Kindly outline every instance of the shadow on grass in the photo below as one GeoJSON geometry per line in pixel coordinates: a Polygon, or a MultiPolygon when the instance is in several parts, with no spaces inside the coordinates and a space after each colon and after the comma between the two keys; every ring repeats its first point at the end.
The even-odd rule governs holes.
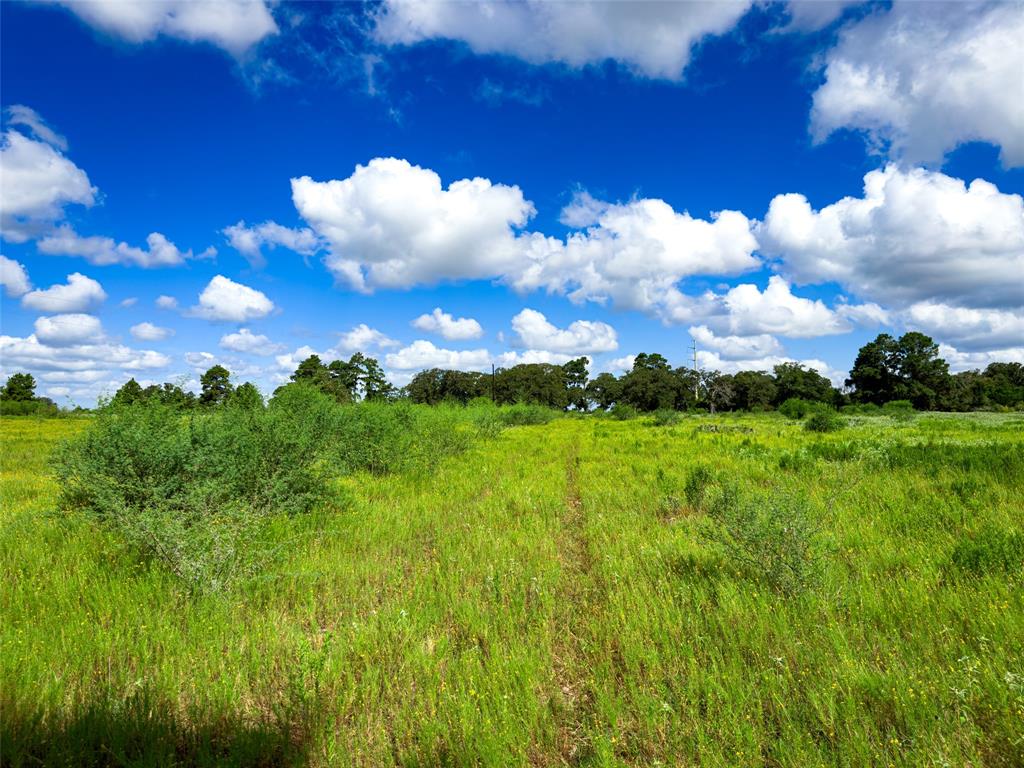
{"type": "Polygon", "coordinates": [[[0,765],[13,767],[20,766],[264,766],[270,768],[305,765],[308,757],[307,728],[274,717],[265,723],[247,723],[229,715],[212,717],[202,722],[184,722],[166,707],[141,697],[116,705],[91,706],[71,719],[49,719],[35,713],[19,712],[4,700],[0,720],[0,765]]]}

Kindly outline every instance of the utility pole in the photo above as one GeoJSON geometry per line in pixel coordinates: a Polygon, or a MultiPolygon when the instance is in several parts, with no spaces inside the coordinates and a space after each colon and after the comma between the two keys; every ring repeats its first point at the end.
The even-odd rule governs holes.
{"type": "Polygon", "coordinates": [[[700,380],[699,371],[697,365],[697,349],[695,339],[691,340],[693,364],[693,368],[695,375],[695,382],[694,389],[695,401],[699,401],[699,386],[700,380]]]}

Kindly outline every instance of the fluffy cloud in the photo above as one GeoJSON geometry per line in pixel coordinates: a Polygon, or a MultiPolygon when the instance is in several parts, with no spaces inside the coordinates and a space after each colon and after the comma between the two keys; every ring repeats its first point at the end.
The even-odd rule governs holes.
{"type": "Polygon", "coordinates": [[[460,351],[438,348],[428,340],[416,340],[409,345],[385,357],[385,363],[388,367],[403,370],[416,370],[434,368],[482,370],[487,369],[491,361],[490,355],[486,349],[460,351]]]}
{"type": "Polygon", "coordinates": [[[846,372],[834,369],[825,362],[818,359],[796,360],[790,357],[779,355],[770,355],[758,358],[744,359],[729,359],[715,351],[698,350],[697,357],[697,365],[702,371],[714,370],[724,373],[734,373],[745,370],[757,370],[771,372],[775,365],[795,362],[816,371],[823,376],[831,381],[834,386],[842,386],[846,376],[846,372]]]}
{"type": "Polygon", "coordinates": [[[991,183],[978,179],[969,184],[941,173],[920,169],[904,170],[891,166],[865,175],[863,198],[846,197],[815,212],[802,194],[785,194],[774,197],[758,234],[764,251],[781,258],[781,271],[801,283],[838,282],[860,296],[902,306],[917,301],[937,301],[970,306],[1020,306],[1024,293],[1019,276],[1024,274],[1024,202],[1020,195],[1002,193],[991,183]]]}
{"type": "Polygon", "coordinates": [[[376,288],[405,288],[447,280],[498,278],[522,292],[539,289],[566,294],[574,301],[612,302],[621,307],[670,317],[681,300],[676,285],[683,277],[702,274],[736,274],[759,266],[751,221],[739,211],[721,211],[707,221],[676,212],[664,200],[642,199],[623,204],[604,203],[581,193],[563,213],[563,219],[584,230],[561,240],[521,230],[535,211],[518,187],[499,184],[479,178],[454,181],[445,189],[437,173],[394,158],[376,158],[346,179],[318,182],[306,177],[292,180],[293,200],[300,214],[330,247],[326,263],[339,280],[357,290],[369,292],[376,288]]]}
{"type": "Polygon", "coordinates": [[[950,369],[954,373],[967,370],[986,368],[991,362],[1015,362],[1024,364],[1024,346],[1018,346],[984,351],[966,352],[946,344],[939,344],[939,355],[949,363],[950,369]]]}
{"type": "Polygon", "coordinates": [[[0,336],[0,355],[6,367],[19,369],[63,372],[104,370],[114,366],[127,370],[137,370],[163,368],[170,363],[170,358],[161,353],[150,350],[136,350],[123,345],[103,342],[58,346],[43,343],[35,333],[25,338],[0,336]]]}
{"type": "Polygon", "coordinates": [[[477,320],[470,318],[461,318],[455,319],[451,314],[444,312],[439,308],[435,308],[430,314],[423,314],[411,322],[415,328],[428,332],[437,333],[447,340],[461,340],[476,339],[483,336],[483,329],[477,320]]]}
{"type": "Polygon", "coordinates": [[[777,334],[791,337],[804,338],[843,333],[852,329],[848,323],[819,300],[812,300],[794,295],[786,281],[776,274],[770,278],[765,290],[761,291],[754,284],[741,284],[731,289],[719,298],[728,315],[718,323],[734,335],[749,336],[756,334],[777,334]]]}
{"type": "Polygon", "coordinates": [[[564,242],[533,236],[526,257],[527,265],[507,280],[520,291],[544,288],[550,292],[566,293],[573,302],[612,300],[618,307],[645,311],[671,317],[681,300],[676,284],[686,276],[736,274],[758,267],[759,261],[753,254],[757,247],[750,219],[736,211],[719,211],[708,221],[677,212],[661,199],[637,199],[624,204],[603,203],[580,195],[563,213],[562,220],[587,230],[571,234],[564,242]]]}
{"type": "Polygon", "coordinates": [[[353,327],[350,331],[340,334],[338,342],[335,347],[335,351],[339,352],[352,353],[359,351],[365,351],[375,348],[386,348],[398,346],[399,342],[389,337],[380,331],[372,328],[364,323],[353,327]]]}
{"type": "MultiPolygon", "coordinates": [[[[45,231],[64,217],[64,207],[69,204],[94,205],[96,189],[92,186],[86,173],[63,154],[64,144],[55,145],[42,138],[34,139],[17,130],[5,130],[0,141],[0,171],[4,180],[0,188],[0,231],[5,239],[14,242],[23,242],[45,231]]],[[[35,121],[39,116],[27,108],[19,107],[32,115],[35,121]]],[[[14,122],[26,126],[26,119],[14,122]]],[[[52,139],[56,137],[51,130],[48,135],[52,139]]]]}
{"type": "Polygon", "coordinates": [[[921,302],[911,306],[902,315],[902,320],[907,327],[924,332],[953,345],[959,350],[971,351],[1018,346],[1024,343],[1024,312],[1020,309],[1013,311],[993,309],[976,309],[957,307],[931,302],[921,302]]]}
{"type": "Polygon", "coordinates": [[[175,331],[172,329],[158,326],[148,322],[144,322],[131,326],[130,333],[135,338],[144,341],[162,341],[174,335],[175,331]]]}
{"type": "Polygon", "coordinates": [[[60,347],[102,340],[104,334],[100,320],[93,315],[78,313],[50,316],[42,316],[36,319],[34,326],[36,338],[43,344],[56,347],[60,347]]]}
{"type": "Polygon", "coordinates": [[[618,345],[616,330],[606,323],[594,321],[574,321],[565,329],[558,328],[547,320],[544,314],[526,307],[512,319],[512,326],[517,335],[522,346],[532,349],[576,355],[587,353],[605,352],[617,349],[618,345]]]}
{"type": "Polygon", "coordinates": [[[24,294],[21,300],[24,307],[45,312],[63,313],[83,311],[93,305],[101,303],[108,297],[99,282],[79,273],[74,273],[67,276],[67,284],[56,284],[47,289],[38,289],[24,294]]]}
{"type": "Polygon", "coordinates": [[[732,335],[718,336],[705,326],[689,327],[689,333],[697,344],[702,347],[709,348],[715,352],[722,358],[728,360],[762,358],[781,354],[783,350],[781,345],[775,337],[769,334],[759,334],[745,337],[732,335]]]}
{"type": "Polygon", "coordinates": [[[311,255],[321,248],[321,241],[310,228],[294,229],[269,221],[249,227],[244,220],[223,230],[223,234],[227,237],[229,244],[243,255],[254,268],[262,268],[266,261],[262,252],[263,247],[273,248],[280,246],[306,256],[311,255]]]}
{"type": "Polygon", "coordinates": [[[494,359],[495,365],[500,368],[506,368],[522,364],[543,364],[562,365],[578,356],[574,355],[544,350],[527,349],[522,351],[511,351],[500,354],[494,359]]]}
{"type": "Polygon", "coordinates": [[[237,352],[265,356],[269,356],[283,351],[284,345],[272,342],[266,335],[254,334],[247,328],[242,328],[238,332],[227,334],[221,337],[219,344],[222,348],[237,352]]]}
{"type": "Polygon", "coordinates": [[[614,373],[621,373],[631,371],[633,367],[636,357],[635,353],[621,357],[608,360],[602,368],[606,371],[614,373]]]}
{"type": "Polygon", "coordinates": [[[819,30],[827,26],[841,16],[847,7],[858,4],[862,0],[789,0],[787,7],[790,21],[786,27],[786,31],[811,32],[819,30]]]}
{"type": "Polygon", "coordinates": [[[615,59],[640,76],[680,80],[693,48],[706,36],[727,33],[746,12],[750,2],[708,3],[637,2],[633,3],[589,2],[556,3],[533,0],[518,3],[500,0],[472,3],[454,3],[441,0],[420,1],[387,0],[377,13],[374,34],[380,43],[408,45],[431,39],[447,39],[465,42],[477,54],[507,54],[534,64],[561,63],[575,68],[615,59]]]}
{"type": "Polygon", "coordinates": [[[418,284],[430,284],[446,279],[475,279],[504,274],[520,263],[522,251],[511,228],[523,226],[535,211],[519,189],[480,178],[457,180],[444,189],[438,174],[396,158],[376,158],[345,179],[320,182],[304,177],[291,180],[293,201],[300,214],[330,246],[326,264],[336,277],[356,290],[369,291],[375,288],[405,288],[418,284]]]}
{"type": "Polygon", "coordinates": [[[261,0],[147,0],[143,2],[110,2],[106,0],[57,0],[92,27],[132,43],[144,43],[155,39],[161,35],[191,42],[207,42],[219,47],[239,57],[262,39],[277,32],[278,28],[266,3],[261,0]]]}
{"type": "Polygon", "coordinates": [[[131,246],[124,242],[116,243],[112,238],[97,236],[81,237],[69,227],[65,226],[40,240],[37,246],[40,252],[49,255],[75,256],[82,257],[93,264],[102,266],[116,264],[149,268],[176,266],[194,258],[210,258],[216,254],[216,250],[210,247],[196,257],[191,250],[183,252],[163,235],[155,231],[147,236],[147,249],[131,246]]]}
{"type": "Polygon", "coordinates": [[[174,297],[166,295],[161,295],[155,300],[155,304],[159,309],[170,310],[175,310],[178,306],[178,300],[174,297]]]}
{"type": "Polygon", "coordinates": [[[9,126],[20,126],[27,129],[27,133],[34,136],[55,148],[64,152],[68,151],[68,143],[65,137],[59,134],[32,108],[22,105],[12,105],[6,109],[6,118],[9,126]]]}
{"type": "Polygon", "coordinates": [[[30,290],[31,284],[26,270],[23,265],[16,261],[0,254],[0,284],[8,297],[16,298],[22,296],[30,290]]]}
{"type": "Polygon", "coordinates": [[[231,280],[221,275],[216,275],[199,295],[198,304],[188,310],[188,315],[214,321],[245,322],[266,317],[275,309],[273,302],[262,292],[231,280]]]}
{"type": "Polygon", "coordinates": [[[183,263],[188,259],[213,257],[217,252],[210,247],[197,257],[190,251],[181,251],[159,232],[152,232],[145,240],[147,248],[137,248],[126,243],[116,243],[110,238],[91,237],[84,238],[70,227],[63,226],[38,242],[39,252],[52,256],[80,256],[90,263],[99,265],[120,264],[145,267],[176,266],[183,263]]]}
{"type": "Polygon", "coordinates": [[[1024,70],[1024,5],[1013,2],[920,3],[896,1],[891,10],[870,15],[843,32],[837,46],[825,56],[825,83],[814,93],[811,124],[814,137],[820,141],[841,127],[864,131],[874,145],[889,145],[893,153],[911,162],[937,161],[960,143],[978,140],[1000,145],[1005,166],[1024,164],[1024,101],[1021,97],[1021,74],[1024,70]]]}

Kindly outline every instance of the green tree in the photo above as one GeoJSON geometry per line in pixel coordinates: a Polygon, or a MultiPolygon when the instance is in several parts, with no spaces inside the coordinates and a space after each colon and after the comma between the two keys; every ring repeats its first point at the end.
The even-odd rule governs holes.
{"type": "Polygon", "coordinates": [[[245,382],[234,390],[230,397],[229,402],[234,406],[247,410],[260,410],[264,408],[264,401],[260,392],[256,386],[250,382],[245,382]]]}
{"type": "Polygon", "coordinates": [[[732,384],[735,395],[734,403],[737,408],[756,411],[767,409],[776,400],[777,388],[772,375],[759,371],[740,371],[733,376],[732,384]]]}
{"type": "Polygon", "coordinates": [[[216,406],[226,402],[232,393],[233,388],[230,382],[230,372],[224,367],[220,365],[214,365],[200,377],[201,391],[199,401],[202,406],[216,406]]]}
{"type": "Polygon", "coordinates": [[[35,400],[35,391],[36,383],[34,378],[31,374],[25,373],[15,373],[8,378],[2,391],[0,391],[0,399],[14,401],[27,402],[35,400]]]}
{"type": "MultiPolygon", "coordinates": [[[[147,399],[146,393],[138,382],[134,378],[130,378],[126,383],[119,388],[111,400],[111,404],[117,406],[125,406],[132,405],[147,399]]],[[[150,387],[149,389],[154,389],[154,387],[150,387]]]]}
{"type": "Polygon", "coordinates": [[[947,363],[939,356],[938,346],[930,337],[918,332],[908,332],[897,340],[887,334],[881,334],[860,349],[846,383],[854,389],[854,398],[859,402],[881,404],[894,400],[910,400],[918,409],[932,409],[939,405],[951,383],[947,363]]]}
{"type": "Polygon", "coordinates": [[[619,400],[622,388],[621,381],[609,372],[602,372],[587,384],[586,391],[587,398],[594,406],[603,410],[607,410],[619,400]]]}
{"type": "Polygon", "coordinates": [[[682,396],[682,385],[680,379],[670,367],[666,358],[659,354],[640,353],[635,358],[632,370],[622,377],[621,401],[641,411],[648,412],[661,409],[677,408],[677,400],[682,396]]]}
{"type": "Polygon", "coordinates": [[[562,366],[565,377],[568,404],[580,411],[586,412],[589,406],[587,394],[588,372],[589,361],[585,356],[569,361],[562,366]]]}
{"type": "Polygon", "coordinates": [[[829,380],[817,372],[798,363],[792,362],[774,366],[774,374],[776,390],[775,404],[779,404],[791,398],[822,402],[831,404],[834,399],[833,388],[829,380]]]}

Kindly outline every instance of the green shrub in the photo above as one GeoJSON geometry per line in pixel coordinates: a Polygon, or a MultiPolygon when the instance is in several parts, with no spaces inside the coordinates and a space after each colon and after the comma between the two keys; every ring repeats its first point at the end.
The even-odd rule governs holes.
{"type": "Polygon", "coordinates": [[[272,558],[274,547],[265,535],[275,516],[302,513],[328,498],[331,486],[319,461],[323,440],[310,417],[318,413],[314,407],[297,417],[285,418],[282,412],[227,407],[199,415],[184,416],[176,408],[151,402],[104,409],[81,435],[57,449],[53,465],[62,489],[61,504],[64,509],[79,509],[119,532],[132,545],[163,563],[192,589],[216,592],[261,569],[272,558]]]}
{"type": "Polygon", "coordinates": [[[680,422],[684,416],[681,413],[672,409],[658,409],[651,414],[652,418],[652,422],[654,426],[671,426],[680,422]]]}
{"type": "Polygon", "coordinates": [[[623,403],[615,403],[608,412],[609,417],[613,419],[622,421],[636,419],[639,415],[639,411],[631,405],[623,403]]]}
{"type": "Polygon", "coordinates": [[[893,400],[885,403],[881,409],[884,413],[889,414],[898,412],[909,413],[913,413],[915,409],[911,401],[907,400],[893,400]]]}
{"type": "Polygon", "coordinates": [[[875,403],[862,403],[858,404],[851,404],[842,406],[840,412],[844,414],[851,415],[876,416],[881,414],[881,409],[875,403]]]}
{"type": "Polygon", "coordinates": [[[779,492],[742,499],[735,490],[726,485],[707,508],[708,517],[715,523],[702,531],[707,539],[718,544],[729,561],[750,578],[764,584],[781,595],[792,596],[817,585],[821,572],[821,559],[815,543],[816,530],[810,521],[805,500],[795,494],[779,492]]]}
{"type": "Polygon", "coordinates": [[[312,386],[298,385],[281,388],[265,409],[245,402],[185,413],[154,400],[105,407],[85,431],[55,453],[55,470],[62,489],[62,508],[81,510],[119,532],[133,546],[162,563],[194,590],[219,591],[267,566],[277,549],[269,533],[275,519],[307,512],[326,501],[340,501],[334,477],[359,472],[383,473],[429,469],[446,456],[465,450],[477,433],[463,408],[374,403],[342,405],[312,386]]]}
{"type": "Polygon", "coordinates": [[[560,412],[542,405],[519,403],[511,406],[505,406],[500,409],[500,417],[504,423],[510,426],[517,426],[545,424],[560,416],[560,412]]]}
{"type": "Polygon", "coordinates": [[[830,409],[828,404],[815,401],[804,400],[799,398],[789,398],[779,406],[778,411],[785,416],[791,419],[802,419],[811,414],[830,409]]]}
{"type": "Polygon", "coordinates": [[[819,411],[809,416],[804,425],[804,429],[808,431],[823,433],[839,431],[845,427],[846,421],[833,411],[819,411]]]}
{"type": "Polygon", "coordinates": [[[956,568],[978,575],[994,572],[1012,572],[1024,569],[1024,534],[1012,529],[1005,529],[988,524],[972,536],[961,540],[955,546],[951,556],[951,562],[956,568]]]}

